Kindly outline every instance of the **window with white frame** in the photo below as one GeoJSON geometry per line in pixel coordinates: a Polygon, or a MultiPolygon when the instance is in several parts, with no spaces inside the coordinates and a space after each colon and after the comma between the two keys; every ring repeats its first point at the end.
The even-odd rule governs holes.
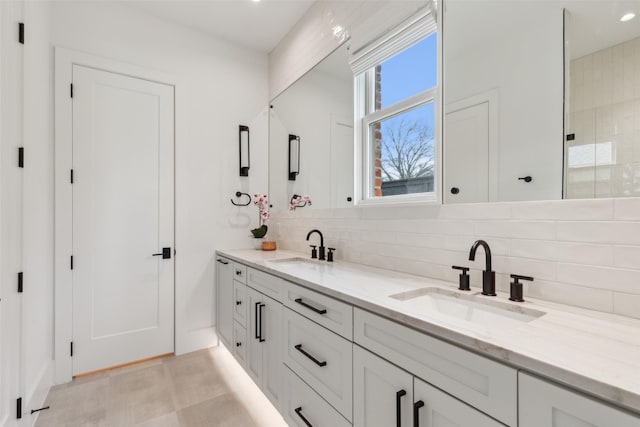
{"type": "Polygon", "coordinates": [[[355,54],[352,64],[356,77],[356,122],[358,138],[361,142],[359,162],[361,181],[361,203],[398,202],[420,200],[435,200],[438,162],[437,128],[438,124],[436,102],[438,90],[438,39],[437,26],[432,13],[426,11],[359,55],[355,54]]]}

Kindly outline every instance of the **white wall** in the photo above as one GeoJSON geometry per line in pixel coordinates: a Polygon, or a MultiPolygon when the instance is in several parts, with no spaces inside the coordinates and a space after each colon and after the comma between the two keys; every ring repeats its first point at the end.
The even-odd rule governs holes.
{"type": "MultiPolygon", "coordinates": [[[[319,70],[312,70],[277,98],[272,104],[270,128],[270,199],[274,206],[274,211],[289,209],[289,202],[293,194],[309,195],[314,206],[332,207],[332,180],[341,178],[345,173],[340,174],[332,168],[331,140],[332,118],[345,116],[351,123],[353,115],[353,79],[346,80],[319,70]],[[298,135],[301,139],[300,172],[295,181],[289,181],[287,176],[288,168],[288,134],[298,135]]],[[[353,184],[347,181],[345,185],[353,184]]]]}
{"type": "MultiPolygon", "coordinates": [[[[498,94],[498,164],[489,166],[497,169],[498,192],[497,199],[501,201],[562,199],[563,143],[563,10],[560,2],[450,0],[446,4],[444,19],[444,88],[445,106],[494,89],[498,94]],[[533,181],[527,184],[517,178],[532,175],[533,181]]],[[[447,152],[446,134],[443,146],[447,152]]]]}
{"type": "MultiPolygon", "coordinates": [[[[45,26],[28,33],[29,51],[26,74],[25,104],[31,106],[25,126],[34,168],[25,182],[29,194],[25,196],[25,220],[34,228],[25,233],[25,259],[33,271],[26,275],[37,278],[43,291],[34,300],[43,311],[26,319],[29,331],[28,340],[41,340],[31,354],[29,363],[41,365],[51,358],[52,323],[53,191],[53,46],[60,46],[163,72],[176,78],[176,277],[176,353],[183,353],[216,344],[214,301],[214,253],[217,248],[244,247],[250,245],[249,222],[255,216],[254,207],[236,208],[229,202],[236,191],[267,192],[267,56],[149,16],[135,9],[113,2],[29,2],[27,18],[45,26]],[[238,124],[250,125],[252,162],[249,179],[238,177],[238,124]]],[[[33,368],[33,380],[41,370],[33,368]]]]}

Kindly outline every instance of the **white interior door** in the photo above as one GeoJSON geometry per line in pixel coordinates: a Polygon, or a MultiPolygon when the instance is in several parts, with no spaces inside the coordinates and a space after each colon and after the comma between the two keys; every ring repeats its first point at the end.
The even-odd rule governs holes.
{"type": "Polygon", "coordinates": [[[456,203],[489,202],[489,102],[484,102],[479,104],[447,113],[445,117],[445,135],[446,140],[444,166],[444,203],[456,203]]]}
{"type": "Polygon", "coordinates": [[[73,65],[73,280],[73,374],[77,375],[174,351],[174,90],[172,86],[81,66],[73,65]],[[163,248],[169,248],[170,259],[153,255],[163,253],[163,248]]]}
{"type": "Polygon", "coordinates": [[[335,208],[348,207],[353,206],[353,195],[354,191],[353,176],[354,139],[353,128],[353,119],[331,115],[331,172],[330,176],[331,182],[331,207],[335,208]],[[347,200],[351,197],[351,201],[347,200]]]}

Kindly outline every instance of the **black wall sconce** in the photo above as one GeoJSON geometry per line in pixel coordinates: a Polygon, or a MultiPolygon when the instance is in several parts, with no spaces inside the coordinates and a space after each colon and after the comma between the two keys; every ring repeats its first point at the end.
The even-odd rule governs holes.
{"type": "Polygon", "coordinates": [[[300,137],[295,135],[289,134],[289,152],[288,175],[288,179],[291,181],[295,181],[297,176],[300,171],[300,137]]]}
{"type": "Polygon", "coordinates": [[[239,175],[244,177],[249,176],[250,160],[249,126],[239,125],[239,175]]]}

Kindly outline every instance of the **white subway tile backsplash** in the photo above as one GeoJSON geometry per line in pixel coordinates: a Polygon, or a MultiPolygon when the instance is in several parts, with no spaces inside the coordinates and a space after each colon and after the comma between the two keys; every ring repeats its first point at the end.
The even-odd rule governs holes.
{"type": "Polygon", "coordinates": [[[640,294],[632,294],[616,293],[614,295],[613,308],[613,312],[620,315],[629,317],[640,318],[640,294]]]}
{"type": "Polygon", "coordinates": [[[548,281],[536,281],[528,287],[525,284],[525,301],[527,297],[551,301],[574,306],[606,312],[613,312],[614,304],[614,293],[610,291],[566,284],[548,281]]]}
{"type": "Polygon", "coordinates": [[[512,217],[521,220],[530,219],[553,220],[609,220],[613,218],[613,199],[603,199],[601,200],[571,200],[530,202],[514,204],[512,208],[512,217]]]}
{"type": "Polygon", "coordinates": [[[640,245],[640,222],[622,222],[618,221],[614,222],[579,222],[559,221],[557,227],[557,239],[562,241],[604,243],[617,244],[636,244],[640,245]]]}
{"type": "Polygon", "coordinates": [[[632,269],[637,268],[640,262],[640,246],[614,246],[614,266],[624,268],[628,268],[632,269]]]}
{"type": "Polygon", "coordinates": [[[277,214],[272,217],[279,247],[307,252],[306,233],[313,228],[322,229],[327,244],[337,248],[336,259],[359,263],[449,281],[453,287],[457,286],[458,272],[451,270],[451,265],[470,266],[472,287],[478,291],[481,286],[481,272],[484,267],[484,253],[479,249],[475,263],[468,260],[469,249],[476,239],[484,238],[491,246],[498,290],[509,291],[510,273],[534,276],[534,282],[525,284],[526,296],[628,316],[636,316],[640,294],[640,199],[616,199],[505,203],[450,206],[425,206],[377,207],[314,210],[277,214]]]}
{"type": "Polygon", "coordinates": [[[635,270],[605,267],[586,265],[557,263],[557,281],[581,286],[627,293],[634,294],[640,294],[640,270],[635,270]]]}

